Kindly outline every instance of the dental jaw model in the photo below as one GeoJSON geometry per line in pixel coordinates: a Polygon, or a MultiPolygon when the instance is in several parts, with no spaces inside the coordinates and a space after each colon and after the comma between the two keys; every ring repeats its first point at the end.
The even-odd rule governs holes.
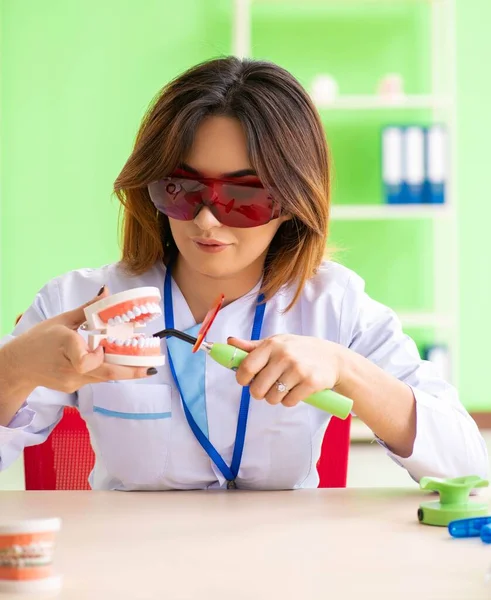
{"type": "Polygon", "coordinates": [[[53,593],[45,596],[44,592],[57,592],[61,589],[62,579],[53,569],[53,562],[57,536],[61,526],[61,520],[57,518],[14,521],[8,520],[0,524],[0,593],[8,593],[8,598],[15,593],[25,598],[27,594],[33,593],[33,597],[52,597],[53,593]]]}
{"type": "Polygon", "coordinates": [[[166,357],[161,354],[160,337],[146,336],[139,331],[153,320],[160,317],[162,313],[160,305],[161,297],[159,289],[154,287],[142,287],[132,289],[109,296],[94,303],[84,309],[87,321],[85,329],[89,331],[88,341],[90,350],[95,350],[99,345],[103,347],[105,355],[105,362],[118,365],[141,367],[154,367],[163,365],[166,357]]]}

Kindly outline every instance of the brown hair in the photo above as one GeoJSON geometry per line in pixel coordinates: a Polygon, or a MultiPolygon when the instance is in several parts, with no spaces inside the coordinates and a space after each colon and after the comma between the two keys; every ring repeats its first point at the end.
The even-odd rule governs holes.
{"type": "Polygon", "coordinates": [[[114,190],[123,207],[122,234],[122,263],[131,274],[142,274],[157,261],[169,262],[177,252],[167,217],[155,211],[147,190],[148,183],[170,174],[186,157],[192,145],[195,132],[203,118],[212,115],[233,116],[240,121],[246,133],[250,160],[264,186],[272,191],[284,210],[293,218],[281,225],[272,241],[266,258],[262,290],[267,300],[284,285],[297,285],[296,292],[289,309],[297,300],[306,280],[314,275],[325,254],[329,218],[330,182],[328,151],[323,127],[318,114],[306,91],[289,72],[270,62],[228,57],[205,62],[190,69],[165,86],[153,101],[142,122],[132,153],[114,184],[114,190]]]}

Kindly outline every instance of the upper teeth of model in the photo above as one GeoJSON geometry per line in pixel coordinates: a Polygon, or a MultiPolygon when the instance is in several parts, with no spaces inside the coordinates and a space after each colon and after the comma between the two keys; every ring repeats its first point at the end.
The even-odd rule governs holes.
{"type": "Polygon", "coordinates": [[[149,315],[143,320],[146,322],[153,320],[161,315],[161,310],[158,304],[150,302],[139,306],[136,306],[124,313],[108,319],[108,326],[117,325],[123,323],[127,323],[134,320],[141,315],[149,315]]]}

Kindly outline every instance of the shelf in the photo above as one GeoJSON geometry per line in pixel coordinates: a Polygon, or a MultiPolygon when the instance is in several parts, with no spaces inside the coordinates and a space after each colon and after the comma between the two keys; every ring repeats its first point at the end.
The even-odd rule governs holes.
{"type": "Polygon", "coordinates": [[[397,313],[402,323],[403,327],[408,328],[430,328],[449,329],[454,325],[454,321],[451,316],[439,313],[427,312],[402,313],[397,313]]]}
{"type": "Polygon", "coordinates": [[[331,218],[334,220],[374,220],[413,219],[435,219],[448,217],[452,212],[450,206],[442,204],[438,205],[412,204],[402,205],[395,205],[383,204],[373,205],[332,205],[331,210],[331,218]]]}
{"type": "Polygon", "coordinates": [[[331,102],[316,102],[316,107],[320,110],[391,110],[442,109],[448,107],[451,103],[451,99],[432,95],[407,95],[392,99],[388,98],[380,97],[376,95],[341,95],[331,102]]]}
{"type": "MultiPolygon", "coordinates": [[[[406,93],[391,98],[378,95],[381,79],[390,72],[397,73],[406,69],[405,55],[397,45],[397,56],[391,57],[391,43],[384,47],[386,55],[374,58],[376,63],[370,66],[372,84],[342,85],[335,67],[304,69],[302,81],[327,128],[332,121],[340,129],[362,122],[370,127],[376,125],[379,132],[381,123],[417,123],[445,122],[448,126],[450,143],[449,156],[454,158],[456,120],[455,73],[446,67],[453,62],[455,53],[454,12],[453,3],[446,0],[235,0],[233,46],[238,56],[254,56],[252,32],[257,19],[260,34],[264,35],[266,26],[282,27],[284,22],[290,32],[302,27],[308,32],[319,19],[331,26],[349,27],[352,18],[356,28],[374,26],[374,34],[383,31],[389,18],[395,17],[399,28],[407,18],[411,27],[420,24],[425,46],[424,55],[415,70],[423,76],[426,72],[436,74],[430,86],[420,87],[406,86],[406,93]],[[339,88],[332,86],[337,92],[330,102],[328,93],[331,87],[322,81],[322,74],[336,78],[339,88]],[[390,58],[391,69],[386,68],[386,56],[390,58]]],[[[459,363],[459,315],[457,302],[458,269],[451,269],[448,278],[447,245],[452,245],[452,252],[458,254],[458,237],[456,233],[457,204],[453,201],[455,181],[447,181],[449,201],[445,204],[385,204],[383,185],[379,175],[379,189],[372,195],[345,196],[334,193],[336,200],[348,202],[359,200],[372,204],[332,204],[330,218],[343,231],[360,227],[364,230],[371,225],[364,221],[373,221],[372,228],[377,225],[388,233],[397,226],[422,227],[432,229],[433,247],[428,249],[428,258],[433,264],[434,276],[431,284],[435,305],[426,310],[410,312],[395,311],[405,332],[423,334],[423,340],[442,337],[448,345],[453,362],[459,363]],[[445,300],[442,306],[438,301],[439,297],[445,300]],[[348,223],[339,226],[339,221],[348,223]]],[[[373,433],[358,419],[353,419],[352,440],[373,441],[373,433]]],[[[344,63],[355,69],[365,69],[366,57],[359,57],[350,47],[344,63]]],[[[319,65],[330,61],[321,54],[317,58],[319,65]]],[[[380,152],[378,139],[372,149],[376,155],[380,152]]],[[[350,156],[339,152],[343,160],[350,160],[350,156]]],[[[407,39],[409,53],[411,41],[419,35],[407,39]]],[[[386,285],[397,285],[397,273],[395,282],[388,281],[386,285]]],[[[455,160],[448,170],[456,170],[455,160]]],[[[388,277],[381,271],[379,277],[388,277]]]]}

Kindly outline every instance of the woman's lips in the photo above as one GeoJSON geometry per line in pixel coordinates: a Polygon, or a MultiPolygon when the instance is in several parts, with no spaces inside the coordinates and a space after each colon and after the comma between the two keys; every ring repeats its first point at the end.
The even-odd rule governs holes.
{"type": "Polygon", "coordinates": [[[193,239],[193,241],[199,250],[208,253],[219,253],[231,245],[218,240],[210,239],[193,239]]]}

